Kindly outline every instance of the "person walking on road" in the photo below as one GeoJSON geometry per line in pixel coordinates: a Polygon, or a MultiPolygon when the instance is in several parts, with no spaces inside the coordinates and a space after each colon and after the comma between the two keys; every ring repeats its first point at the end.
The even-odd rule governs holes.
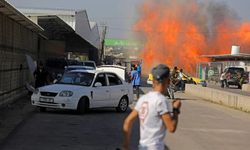
{"type": "Polygon", "coordinates": [[[140,91],[139,90],[141,80],[141,76],[139,74],[139,72],[138,72],[136,67],[134,65],[132,68],[131,74],[130,77],[131,75],[130,79],[134,89],[136,93],[136,97],[138,101],[139,97],[140,92],[139,94],[140,91]]]}
{"type": "Polygon", "coordinates": [[[165,145],[164,141],[166,133],[166,129],[172,133],[176,130],[178,122],[178,116],[180,112],[181,103],[179,99],[172,102],[173,111],[171,111],[170,104],[171,104],[164,95],[163,95],[169,85],[170,81],[170,69],[165,65],[161,64],[152,69],[153,81],[153,90],[140,98],[137,103],[134,109],[125,120],[123,127],[124,137],[123,150],[129,150],[129,145],[131,130],[133,124],[137,117],[139,117],[140,123],[140,133],[139,150],[165,150],[165,145]]]}

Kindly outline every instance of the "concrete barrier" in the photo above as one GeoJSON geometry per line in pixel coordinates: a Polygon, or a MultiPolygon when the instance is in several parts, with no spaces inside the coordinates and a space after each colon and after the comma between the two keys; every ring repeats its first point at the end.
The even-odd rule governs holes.
{"type": "Polygon", "coordinates": [[[199,85],[195,85],[187,84],[186,87],[185,93],[195,96],[196,96],[205,100],[211,101],[215,103],[221,104],[229,107],[241,110],[241,111],[250,112],[250,96],[246,96],[229,92],[211,88],[207,87],[203,87],[199,85]]]}
{"type": "Polygon", "coordinates": [[[242,91],[250,92],[250,84],[243,84],[242,89],[242,91]]]}

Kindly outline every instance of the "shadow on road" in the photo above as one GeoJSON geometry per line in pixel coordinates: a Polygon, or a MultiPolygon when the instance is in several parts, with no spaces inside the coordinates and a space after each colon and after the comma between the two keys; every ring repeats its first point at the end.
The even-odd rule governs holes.
{"type": "Polygon", "coordinates": [[[87,113],[83,114],[79,114],[77,111],[71,110],[67,110],[51,109],[47,109],[46,112],[41,112],[38,110],[35,112],[38,114],[45,114],[62,115],[76,115],[83,116],[87,115],[104,114],[129,114],[131,111],[130,107],[126,112],[122,113],[117,112],[115,109],[116,108],[93,108],[95,109],[90,109],[87,113]]]}

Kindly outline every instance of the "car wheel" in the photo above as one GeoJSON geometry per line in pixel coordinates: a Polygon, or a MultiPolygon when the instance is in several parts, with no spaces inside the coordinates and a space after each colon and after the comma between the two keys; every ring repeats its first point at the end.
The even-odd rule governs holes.
{"type": "Polygon", "coordinates": [[[46,107],[39,107],[39,111],[42,112],[46,112],[46,107]]]}
{"type": "Polygon", "coordinates": [[[79,103],[78,101],[77,111],[79,114],[83,114],[87,112],[89,108],[89,103],[87,98],[83,98],[81,99],[80,99],[79,103]]]}
{"type": "Polygon", "coordinates": [[[125,96],[121,98],[117,107],[116,108],[117,112],[126,112],[127,109],[129,104],[128,101],[128,100],[125,96]]]}

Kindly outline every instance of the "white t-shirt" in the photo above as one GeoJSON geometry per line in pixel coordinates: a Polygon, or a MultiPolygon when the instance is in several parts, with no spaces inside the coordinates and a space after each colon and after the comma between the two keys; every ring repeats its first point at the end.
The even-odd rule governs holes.
{"type": "Polygon", "coordinates": [[[179,72],[178,76],[178,80],[182,80],[183,76],[184,77],[182,72],[179,72]]]}
{"type": "Polygon", "coordinates": [[[135,110],[138,111],[140,122],[140,135],[139,150],[164,150],[165,144],[164,145],[164,140],[166,133],[166,129],[164,124],[161,118],[161,115],[170,112],[170,106],[169,102],[165,96],[158,92],[149,92],[149,93],[141,97],[138,101],[135,107],[135,110]]]}
{"type": "Polygon", "coordinates": [[[222,73],[220,77],[220,80],[222,80],[226,79],[226,73],[222,73]]]}

